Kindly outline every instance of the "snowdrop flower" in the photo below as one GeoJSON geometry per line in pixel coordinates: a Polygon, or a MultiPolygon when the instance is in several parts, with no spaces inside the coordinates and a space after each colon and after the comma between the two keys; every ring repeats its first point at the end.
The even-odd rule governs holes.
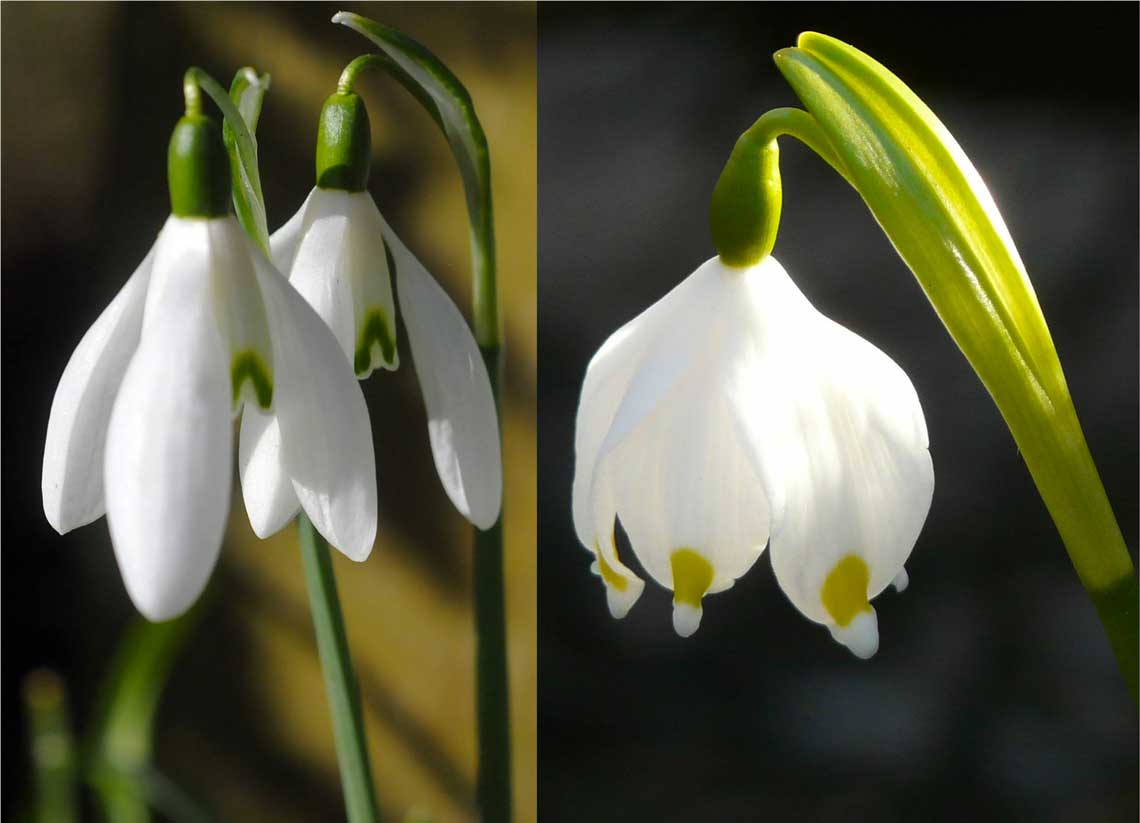
{"type": "Polygon", "coordinates": [[[737,267],[715,257],[607,340],[589,364],[577,415],[573,513],[577,538],[592,553],[614,617],[623,617],[642,593],[644,581],[618,556],[614,520],[619,517],[641,566],[654,580],[673,591],[673,622],[678,635],[689,636],[699,627],[704,596],[726,590],[755,563],[768,544],[778,584],[804,616],[829,628],[833,637],[861,658],[873,655],[878,646],[877,618],[869,602],[893,581],[900,590],[907,583],[904,567],[932,503],[933,473],[924,416],[912,384],[902,370],[875,346],[817,312],[774,258],[766,255],[758,263],[737,267]]]}
{"type": "MultiPolygon", "coordinates": [[[[399,302],[427,412],[430,444],[438,474],[451,503],[475,526],[488,530],[498,518],[501,504],[501,462],[496,409],[486,368],[471,332],[456,306],[384,220],[367,190],[370,162],[370,126],[362,99],[343,86],[325,102],[320,121],[317,154],[317,184],[297,213],[270,238],[273,259],[295,288],[329,326],[360,380],[377,368],[393,370],[398,366],[395,314],[391,277],[395,275],[399,302]]],[[[263,537],[287,523],[296,507],[281,467],[277,434],[271,414],[247,414],[242,424],[241,475],[247,505],[255,531],[263,537]]]]}
{"type": "Polygon", "coordinates": [[[46,518],[61,535],[107,514],[114,549],[129,595],[141,613],[154,622],[179,616],[199,597],[217,560],[228,513],[231,489],[233,418],[243,408],[274,409],[283,436],[278,447],[294,492],[323,536],[357,561],[369,555],[376,529],[376,482],[367,411],[360,390],[328,329],[247,236],[231,213],[229,165],[217,125],[188,104],[187,113],[175,129],[170,145],[169,168],[172,211],[149,254],[84,336],[66,366],[53,400],[44,455],[42,490],[46,518]]]}

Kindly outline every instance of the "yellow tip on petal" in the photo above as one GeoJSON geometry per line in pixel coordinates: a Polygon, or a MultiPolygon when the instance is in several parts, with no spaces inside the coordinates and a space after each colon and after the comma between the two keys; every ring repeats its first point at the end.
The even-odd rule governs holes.
{"type": "Polygon", "coordinates": [[[845,627],[860,613],[870,610],[867,595],[869,579],[869,570],[864,560],[856,555],[848,554],[839,561],[828,575],[821,588],[821,600],[826,610],[838,626],[845,627]]]}
{"type": "Polygon", "coordinates": [[[713,569],[710,563],[695,551],[688,548],[681,548],[672,552],[671,557],[674,596],[673,601],[675,605],[682,604],[699,609],[704,595],[711,586],[713,579],[713,569]]]}
{"type": "Polygon", "coordinates": [[[608,564],[604,558],[600,548],[596,548],[595,553],[597,561],[597,571],[600,576],[607,586],[619,592],[623,592],[627,589],[628,583],[627,579],[616,571],[613,567],[608,564]]]}

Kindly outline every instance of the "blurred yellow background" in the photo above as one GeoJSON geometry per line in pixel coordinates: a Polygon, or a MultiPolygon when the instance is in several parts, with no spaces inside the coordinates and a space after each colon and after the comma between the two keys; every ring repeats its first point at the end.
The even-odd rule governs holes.
{"type": "MultiPolygon", "coordinates": [[[[317,114],[345,64],[372,44],[327,20],[341,7],[402,30],[431,49],[468,87],[490,143],[505,352],[503,405],[508,638],[517,821],[536,820],[536,421],[536,35],[533,4],[198,5],[3,5],[4,321],[18,310],[29,327],[54,328],[53,340],[20,353],[29,365],[18,373],[31,402],[25,447],[6,449],[6,478],[14,461],[29,464],[19,485],[27,524],[6,521],[7,536],[44,545],[41,560],[25,571],[24,586],[68,607],[41,616],[26,608],[16,620],[23,637],[4,669],[5,691],[28,667],[50,664],[63,673],[81,732],[100,673],[131,610],[117,575],[104,520],[61,538],[40,521],[37,465],[52,392],[70,351],[152,241],[168,211],[164,174],[166,138],[181,110],[181,70],[199,64],[227,86],[235,70],[246,64],[273,75],[257,135],[271,231],[292,215],[312,186],[317,114]],[[51,309],[48,293],[65,293],[63,308],[51,309]]],[[[446,499],[432,465],[420,392],[405,348],[398,373],[378,373],[362,384],[372,416],[380,491],[380,534],[371,558],[359,565],[335,554],[335,568],[363,701],[371,756],[383,817],[396,820],[417,811],[436,821],[474,821],[475,733],[471,529],[446,499]]],[[[223,820],[326,820],[342,815],[333,741],[294,530],[260,542],[249,529],[236,479],[229,527],[207,614],[176,665],[157,720],[157,765],[223,820]]],[[[370,74],[356,85],[369,108],[374,136],[371,191],[390,223],[470,318],[468,231],[461,181],[445,140],[414,98],[387,77],[370,74]]],[[[7,581],[22,574],[9,563],[7,581]]]]}

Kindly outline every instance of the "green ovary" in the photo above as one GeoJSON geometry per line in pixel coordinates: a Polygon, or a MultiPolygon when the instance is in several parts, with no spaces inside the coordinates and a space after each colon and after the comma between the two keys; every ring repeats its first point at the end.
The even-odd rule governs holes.
{"type": "Polygon", "coordinates": [[[240,400],[243,384],[247,381],[251,384],[258,406],[265,411],[272,406],[273,386],[271,372],[259,355],[254,350],[246,350],[236,354],[233,358],[231,366],[231,376],[233,399],[235,408],[240,400]]]}
{"type": "Polygon", "coordinates": [[[860,612],[870,609],[867,594],[869,579],[869,569],[864,560],[856,555],[848,554],[839,561],[828,575],[821,588],[820,596],[825,609],[840,627],[846,627],[860,612]]]}
{"type": "Polygon", "coordinates": [[[379,346],[383,363],[389,365],[394,363],[396,352],[395,337],[382,310],[375,308],[367,312],[361,325],[354,356],[354,368],[357,376],[367,374],[373,366],[373,348],[379,346]]]}

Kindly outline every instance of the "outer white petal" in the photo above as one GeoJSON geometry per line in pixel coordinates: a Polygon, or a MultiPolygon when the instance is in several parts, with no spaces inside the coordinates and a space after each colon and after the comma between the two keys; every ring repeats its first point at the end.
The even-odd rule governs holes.
{"type": "Polygon", "coordinates": [[[154,253],[152,249],[116,296],[85,334],[69,360],[56,390],[48,423],[41,484],[44,510],[49,523],[61,534],[93,521],[104,514],[103,462],[107,428],[113,404],[129,362],[138,344],[154,253]]]}
{"type": "Polygon", "coordinates": [[[320,190],[314,188],[303,204],[291,218],[271,235],[270,242],[272,261],[279,271],[284,272],[290,271],[306,220],[307,211],[315,193],[320,190]]]}
{"type": "Polygon", "coordinates": [[[229,369],[210,290],[209,247],[205,225],[173,225],[173,217],[156,246],[151,292],[142,339],[126,373],[110,419],[106,451],[105,476],[108,521],[116,555],[129,594],[139,611],[150,620],[167,620],[184,612],[198,598],[215,564],[223,536],[230,496],[232,449],[229,369]]]}
{"type": "Polygon", "coordinates": [[[500,516],[502,488],[501,453],[496,409],[487,372],[475,340],[460,312],[441,288],[380,217],[385,236],[397,269],[398,297],[408,335],[413,361],[427,410],[429,435],[437,472],[451,501],[468,520],[481,529],[489,529],[500,516]]]}
{"type": "Polygon", "coordinates": [[[300,505],[282,451],[280,427],[276,415],[262,412],[248,405],[243,413],[239,439],[239,467],[244,503],[253,530],[258,537],[265,539],[280,530],[297,515],[300,505]]]}
{"type": "Polygon", "coordinates": [[[330,328],[351,364],[354,348],[354,313],[352,287],[346,267],[346,245],[349,234],[348,192],[314,189],[307,201],[298,243],[289,269],[283,269],[292,285],[330,328]]]}
{"type": "Polygon", "coordinates": [[[750,310],[754,316],[751,357],[736,373],[733,401],[739,427],[772,506],[772,564],[781,587],[804,616],[832,627],[833,635],[863,657],[873,653],[878,641],[871,607],[860,608],[858,620],[838,621],[823,592],[825,583],[857,585],[863,605],[898,577],[925,521],[933,493],[933,474],[923,413],[910,380],[892,360],[868,342],[816,312],[774,260],[770,258],[748,274],[750,310]]]}
{"type": "Polygon", "coordinates": [[[575,471],[573,485],[573,515],[576,532],[581,543],[592,552],[596,541],[590,507],[590,488],[599,451],[634,378],[649,353],[662,344],[677,357],[684,357],[687,350],[677,353],[677,340],[667,340],[668,330],[678,322],[678,316],[688,312],[688,299],[700,289],[702,279],[694,275],[686,279],[646,310],[613,333],[595,354],[588,365],[576,415],[575,448],[575,471]]]}
{"type": "Polygon", "coordinates": [[[350,558],[361,562],[369,556],[375,539],[377,519],[376,473],[371,431],[364,398],[343,353],[329,329],[307,303],[251,244],[257,276],[269,317],[277,370],[275,405],[286,466],[300,504],[321,534],[350,558]]]}

